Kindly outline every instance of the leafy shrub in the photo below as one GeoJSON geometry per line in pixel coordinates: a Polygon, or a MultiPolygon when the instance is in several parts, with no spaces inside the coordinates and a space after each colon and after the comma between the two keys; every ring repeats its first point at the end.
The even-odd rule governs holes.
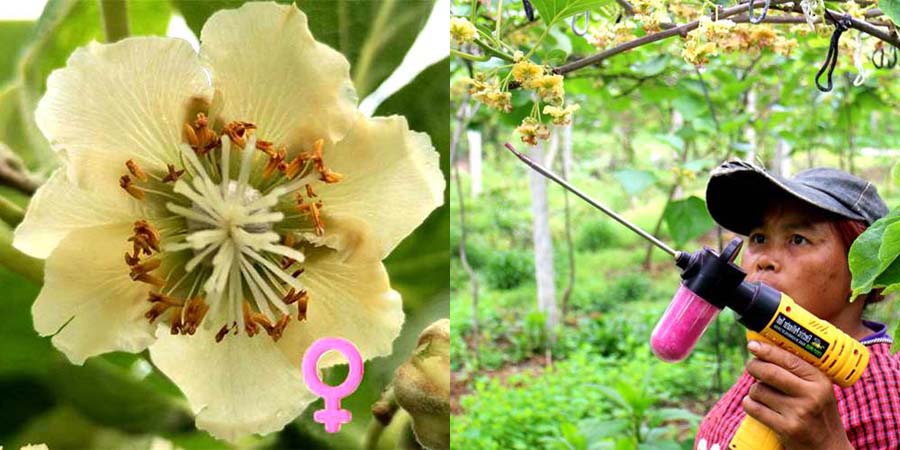
{"type": "Polygon", "coordinates": [[[645,350],[652,330],[661,311],[645,311],[638,313],[629,313],[615,312],[592,317],[580,317],[574,325],[561,328],[557,343],[557,353],[561,356],[573,353],[584,348],[595,354],[612,357],[626,357],[645,350]]]}
{"type": "Polygon", "coordinates": [[[496,254],[490,259],[486,267],[487,275],[487,284],[492,288],[505,290],[514,288],[526,281],[533,279],[534,273],[533,259],[531,253],[520,251],[504,251],[496,254]]]}
{"type": "MultiPolygon", "coordinates": [[[[452,447],[476,450],[515,449],[557,449],[586,448],[576,444],[579,435],[597,432],[588,424],[608,422],[623,418],[623,414],[640,412],[634,419],[642,428],[641,441],[650,443],[654,440],[672,439],[674,435],[670,430],[659,430],[662,421],[675,415],[672,411],[648,406],[657,404],[665,397],[664,386],[646,374],[662,371],[662,363],[645,354],[622,361],[579,350],[566,360],[555,363],[554,369],[537,376],[526,373],[511,376],[503,383],[496,379],[475,381],[474,390],[476,394],[463,397],[460,402],[466,414],[452,417],[451,424],[452,447]],[[611,391],[619,391],[622,386],[642,386],[638,396],[627,390],[620,392],[618,399],[610,396],[611,391]],[[623,399],[630,407],[625,411],[619,400],[623,399]]],[[[696,421],[693,417],[689,424],[691,435],[695,432],[696,421]]],[[[598,440],[609,441],[610,437],[596,434],[598,440]]],[[[602,442],[588,440],[593,448],[602,442]]]]}
{"type": "MultiPolygon", "coordinates": [[[[466,238],[466,257],[468,262],[473,269],[477,270],[483,268],[490,256],[489,246],[483,234],[475,234],[467,231],[466,238]]],[[[450,236],[450,255],[452,259],[459,259],[459,248],[461,237],[460,230],[456,227],[451,227],[450,236]]]]}
{"type": "Polygon", "coordinates": [[[576,248],[582,251],[595,251],[618,245],[618,237],[615,230],[609,220],[602,219],[598,220],[594,219],[588,221],[578,229],[576,240],[576,248]]]}
{"type": "Polygon", "coordinates": [[[621,305],[627,303],[640,301],[646,298],[647,294],[651,287],[651,283],[646,274],[640,273],[628,273],[619,277],[611,284],[609,289],[606,294],[607,298],[607,303],[621,305]]]}

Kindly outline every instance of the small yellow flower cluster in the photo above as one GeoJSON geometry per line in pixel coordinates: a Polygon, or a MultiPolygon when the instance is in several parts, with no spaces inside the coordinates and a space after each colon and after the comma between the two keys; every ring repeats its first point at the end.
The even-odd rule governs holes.
{"type": "MultiPolygon", "coordinates": [[[[588,42],[597,48],[602,50],[611,45],[619,45],[632,40],[636,38],[635,33],[637,26],[633,20],[629,19],[622,19],[620,22],[612,24],[602,23],[596,26],[591,27],[589,35],[587,37],[588,42]]],[[[648,22],[644,22],[645,29],[648,22]]]]}
{"type": "Polygon", "coordinates": [[[868,7],[862,7],[858,4],[854,2],[848,2],[842,6],[845,12],[855,19],[861,20],[865,20],[865,13],[868,7]]]}
{"type": "Polygon", "coordinates": [[[614,35],[614,41],[616,45],[619,45],[632,40],[635,39],[635,31],[637,27],[633,20],[623,19],[618,23],[614,24],[612,28],[612,32],[614,35]]]}
{"type": "Polygon", "coordinates": [[[512,110],[511,97],[511,93],[501,91],[496,77],[489,80],[483,73],[477,73],[474,79],[468,78],[463,79],[469,86],[469,94],[476,100],[490,107],[507,113],[512,110]]]}
{"type": "Polygon", "coordinates": [[[785,38],[778,36],[772,46],[774,52],[780,55],[785,56],[790,56],[793,50],[798,47],[798,43],[795,39],[789,38],[785,38]]]}
{"type": "Polygon", "coordinates": [[[675,166],[671,168],[671,170],[676,179],[676,184],[683,185],[692,182],[696,179],[696,172],[692,170],[675,166]]]}
{"type": "Polygon", "coordinates": [[[699,66],[706,64],[709,60],[709,55],[716,55],[723,52],[757,53],[768,46],[776,53],[787,57],[799,45],[795,39],[783,37],[776,32],[775,28],[770,25],[736,24],[729,20],[714,21],[705,16],[700,18],[699,27],[689,33],[682,56],[686,61],[699,66]]]}
{"type": "Polygon", "coordinates": [[[474,25],[466,19],[461,17],[454,17],[450,19],[450,37],[451,41],[458,46],[474,41],[477,33],[474,25]]]}
{"type": "Polygon", "coordinates": [[[512,77],[526,89],[534,89],[533,83],[538,79],[544,75],[544,68],[526,59],[519,58],[519,61],[514,64],[512,70],[512,77]]]}
{"type": "Polygon", "coordinates": [[[546,105],[543,110],[543,114],[549,114],[552,118],[552,122],[557,125],[566,125],[571,123],[571,117],[572,113],[580,109],[580,105],[576,104],[572,104],[564,107],[559,107],[550,105],[546,105]]]}
{"type": "Polygon", "coordinates": [[[532,82],[533,87],[542,101],[554,105],[561,105],[564,101],[564,90],[563,75],[544,75],[532,82]]]}
{"type": "Polygon", "coordinates": [[[714,42],[701,42],[696,39],[690,39],[690,33],[689,38],[681,54],[682,58],[686,61],[697,66],[702,66],[709,62],[708,56],[718,54],[716,46],[714,42]]]}
{"type": "Polygon", "coordinates": [[[700,16],[698,28],[688,33],[687,41],[682,52],[682,57],[689,63],[699,66],[706,64],[709,61],[708,56],[718,54],[717,42],[727,42],[731,35],[731,31],[735,26],[734,22],[727,20],[714,21],[707,16],[700,16]]]}
{"type": "Polygon", "coordinates": [[[678,18],[685,21],[690,21],[695,19],[702,13],[703,9],[694,4],[688,4],[681,0],[672,0],[668,2],[668,9],[678,18]]]}
{"type": "Polygon", "coordinates": [[[521,140],[526,143],[533,146],[538,144],[536,139],[549,140],[550,132],[549,128],[532,117],[526,117],[520,125],[515,131],[521,134],[521,140]]]}
{"type": "MultiPolygon", "coordinates": [[[[563,107],[565,100],[564,76],[550,73],[543,67],[523,57],[525,56],[518,53],[514,55],[515,63],[511,71],[511,76],[525,89],[533,90],[541,103],[547,103],[543,112],[551,115],[553,123],[561,125],[571,123],[571,114],[578,109],[579,105],[571,105],[563,107]]],[[[522,141],[535,146],[538,139],[548,140],[550,133],[548,127],[538,121],[535,117],[530,116],[525,118],[516,131],[521,134],[522,141]]]]}
{"type": "Polygon", "coordinates": [[[660,25],[671,21],[666,5],[665,1],[661,0],[639,0],[632,5],[634,9],[636,19],[640,21],[645,32],[651,33],[661,31],[660,25]]]}
{"type": "Polygon", "coordinates": [[[606,23],[602,23],[596,27],[592,27],[587,39],[590,44],[599,49],[604,49],[612,42],[616,39],[616,35],[610,27],[606,23]]]}
{"type": "Polygon", "coordinates": [[[514,64],[512,71],[512,75],[515,80],[520,83],[523,88],[535,90],[541,101],[554,105],[561,105],[564,101],[564,93],[563,75],[547,74],[544,68],[526,59],[523,59],[514,64]]]}
{"type": "Polygon", "coordinates": [[[727,38],[731,32],[731,29],[736,25],[733,21],[725,19],[714,21],[708,16],[702,16],[699,20],[699,24],[697,30],[700,34],[705,36],[709,40],[721,40],[727,38]]]}

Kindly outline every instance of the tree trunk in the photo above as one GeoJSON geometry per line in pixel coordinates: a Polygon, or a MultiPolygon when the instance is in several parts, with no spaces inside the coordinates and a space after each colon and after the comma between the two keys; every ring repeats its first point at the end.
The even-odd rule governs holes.
{"type": "Polygon", "coordinates": [[[545,167],[552,167],[553,162],[559,149],[560,138],[559,133],[562,127],[551,126],[551,134],[549,142],[549,147],[544,159],[539,162],[545,167]]]}
{"type": "MultiPolygon", "coordinates": [[[[565,231],[566,243],[568,251],[568,267],[569,267],[567,284],[562,295],[561,302],[561,310],[560,317],[565,318],[568,308],[568,302],[574,287],[575,277],[575,268],[574,249],[572,239],[571,215],[569,195],[568,191],[564,191],[565,209],[565,231]]],[[[562,128],[562,169],[561,174],[563,179],[568,180],[572,162],[572,129],[573,125],[570,123],[562,128]]]]}
{"type": "Polygon", "coordinates": [[[467,135],[469,155],[469,171],[471,183],[471,194],[472,198],[478,198],[482,191],[482,136],[480,131],[474,130],[467,130],[467,135]]]}
{"type": "Polygon", "coordinates": [[[776,143],[773,161],[773,173],[785,177],[791,177],[791,159],[790,155],[791,149],[790,145],[786,140],[779,138],[776,143]]]}
{"type": "Polygon", "coordinates": [[[480,329],[478,317],[478,286],[477,275],[467,260],[466,249],[466,231],[464,194],[456,165],[457,148],[461,137],[462,131],[467,125],[469,117],[474,114],[474,110],[469,115],[469,99],[467,95],[461,102],[455,118],[456,127],[451,138],[450,152],[451,174],[456,187],[457,197],[459,204],[459,216],[460,238],[459,249],[460,261],[469,278],[472,298],[471,311],[471,324],[473,340],[473,352],[476,369],[480,364],[480,329]]]}
{"type": "MultiPolygon", "coordinates": [[[[550,342],[555,344],[555,330],[558,323],[558,314],[556,303],[553,264],[553,247],[551,239],[549,205],[547,193],[547,179],[536,171],[528,170],[532,204],[533,238],[538,309],[545,314],[545,329],[550,342]]],[[[536,161],[543,161],[543,142],[529,149],[530,157],[536,161]]]]}
{"type": "Polygon", "coordinates": [[[747,91],[746,102],[746,106],[745,111],[749,114],[750,118],[744,128],[744,137],[748,144],[748,149],[745,161],[754,164],[757,156],[757,138],[756,131],[753,125],[757,114],[757,97],[756,92],[752,87],[747,91]]]}

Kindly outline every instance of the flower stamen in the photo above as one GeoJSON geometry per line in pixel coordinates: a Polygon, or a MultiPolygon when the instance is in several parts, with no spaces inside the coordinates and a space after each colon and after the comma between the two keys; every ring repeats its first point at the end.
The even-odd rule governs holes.
{"type": "Polygon", "coordinates": [[[185,171],[184,169],[180,170],[175,170],[175,166],[172,164],[167,164],[168,173],[162,180],[164,183],[177,181],[178,179],[185,171]]]}
{"type": "Polygon", "coordinates": [[[219,146],[220,142],[219,138],[213,130],[208,127],[208,119],[204,113],[198,113],[197,118],[193,124],[185,124],[183,128],[185,137],[192,149],[200,155],[204,155],[219,146]]]}
{"type": "Polygon", "coordinates": [[[296,201],[296,207],[297,211],[308,216],[312,220],[315,230],[316,235],[321,236],[324,234],[325,225],[320,215],[320,210],[324,205],[322,201],[306,203],[299,192],[295,195],[296,201]]]}
{"type": "Polygon", "coordinates": [[[252,123],[239,121],[233,121],[226,125],[223,130],[223,135],[227,135],[231,140],[235,144],[244,149],[246,143],[245,138],[250,130],[255,130],[256,126],[252,123]]]}
{"type": "Polygon", "coordinates": [[[133,197],[138,200],[144,200],[144,191],[134,185],[129,175],[122,175],[119,180],[120,187],[124,189],[127,193],[133,197]]]}
{"type": "Polygon", "coordinates": [[[136,178],[144,182],[148,182],[149,180],[147,175],[138,164],[133,161],[134,160],[128,159],[125,164],[131,174],[136,178]]]}

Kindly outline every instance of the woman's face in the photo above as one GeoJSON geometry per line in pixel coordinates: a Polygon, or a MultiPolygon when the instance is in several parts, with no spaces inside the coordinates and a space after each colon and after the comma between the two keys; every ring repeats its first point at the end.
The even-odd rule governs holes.
{"type": "Polygon", "coordinates": [[[782,202],[775,202],[765,213],[761,225],[751,231],[746,242],[740,265],[748,274],[747,281],[761,281],[786,294],[803,307],[822,319],[829,320],[833,318],[848,305],[851,276],[847,263],[846,251],[832,223],[816,210],[797,200],[790,199],[782,202]]]}

